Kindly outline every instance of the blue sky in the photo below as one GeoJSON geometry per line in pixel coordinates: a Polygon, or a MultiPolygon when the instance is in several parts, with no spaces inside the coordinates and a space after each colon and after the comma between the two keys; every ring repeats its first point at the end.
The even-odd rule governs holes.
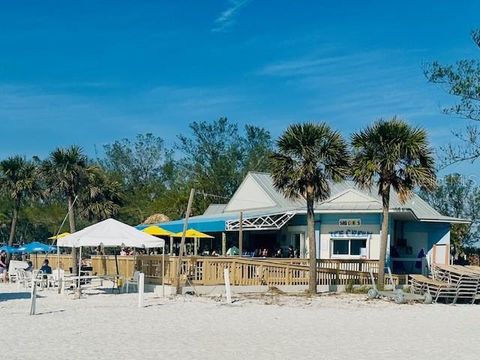
{"type": "MultiPolygon", "coordinates": [[[[46,156],[53,147],[77,143],[92,155],[95,147],[139,133],[152,132],[172,144],[179,133],[188,131],[188,123],[197,120],[212,120],[224,115],[240,124],[253,123],[267,127],[276,136],[292,122],[308,121],[327,121],[346,135],[380,117],[398,115],[429,130],[433,144],[437,146],[447,143],[451,137],[450,130],[467,123],[441,114],[441,108],[455,101],[425,81],[421,65],[436,59],[448,63],[461,58],[479,57],[478,51],[470,40],[470,31],[479,26],[480,1],[289,1],[285,0],[121,1],[43,1],[3,1],[0,13],[0,157],[15,153],[46,156]]],[[[477,173],[473,165],[461,166],[465,173],[477,173]]]]}

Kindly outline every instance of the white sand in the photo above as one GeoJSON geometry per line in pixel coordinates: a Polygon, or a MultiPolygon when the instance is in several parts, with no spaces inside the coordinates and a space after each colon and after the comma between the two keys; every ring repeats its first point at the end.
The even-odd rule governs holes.
{"type": "Polygon", "coordinates": [[[39,291],[38,316],[28,316],[30,299],[20,299],[15,286],[0,284],[0,316],[2,327],[0,342],[1,359],[174,359],[384,359],[478,359],[480,332],[480,307],[468,305],[397,305],[383,301],[365,301],[364,295],[320,296],[313,299],[281,296],[252,299],[243,297],[233,305],[226,305],[214,299],[189,297],[163,299],[146,293],[146,308],[137,308],[136,294],[113,295],[109,294],[90,295],[80,300],[73,300],[67,296],[48,291],[39,291]]]}

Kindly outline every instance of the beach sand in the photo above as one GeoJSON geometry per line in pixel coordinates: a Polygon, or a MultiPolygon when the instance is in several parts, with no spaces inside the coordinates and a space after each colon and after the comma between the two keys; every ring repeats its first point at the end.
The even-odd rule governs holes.
{"type": "Polygon", "coordinates": [[[468,305],[416,304],[397,305],[383,300],[367,301],[365,295],[326,295],[313,298],[277,295],[238,297],[235,303],[228,305],[218,298],[184,296],[164,299],[153,294],[145,294],[145,308],[137,308],[137,294],[114,295],[94,292],[79,300],[48,290],[40,291],[37,303],[37,315],[29,316],[29,294],[18,290],[15,285],[0,284],[0,315],[2,326],[0,341],[0,354],[3,359],[174,359],[375,359],[478,359],[480,332],[480,307],[468,305]]]}

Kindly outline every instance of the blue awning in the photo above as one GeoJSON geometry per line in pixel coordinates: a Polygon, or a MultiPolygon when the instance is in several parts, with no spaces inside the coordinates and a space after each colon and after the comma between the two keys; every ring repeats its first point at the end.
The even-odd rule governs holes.
{"type": "MultiPolygon", "coordinates": [[[[207,233],[217,232],[221,232],[225,231],[225,221],[236,217],[237,215],[231,214],[233,215],[212,217],[199,216],[190,218],[188,224],[188,228],[193,228],[196,230],[207,233]]],[[[183,230],[184,219],[178,220],[156,224],[155,225],[159,226],[169,231],[175,232],[179,232],[183,230]]],[[[141,230],[151,225],[152,224],[147,225],[144,224],[136,226],[137,229],[141,230]]]]}

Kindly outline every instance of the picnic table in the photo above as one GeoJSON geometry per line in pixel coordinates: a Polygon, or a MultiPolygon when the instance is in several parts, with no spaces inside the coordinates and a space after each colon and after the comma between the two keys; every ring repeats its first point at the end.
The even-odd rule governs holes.
{"type": "Polygon", "coordinates": [[[78,287],[79,282],[82,283],[82,281],[87,282],[100,281],[100,286],[103,286],[103,281],[112,281],[112,287],[111,289],[113,293],[115,290],[120,294],[120,289],[119,285],[120,281],[125,278],[121,275],[79,275],[81,276],[75,275],[65,275],[61,280],[61,293],[63,293],[67,287],[78,287]]]}

